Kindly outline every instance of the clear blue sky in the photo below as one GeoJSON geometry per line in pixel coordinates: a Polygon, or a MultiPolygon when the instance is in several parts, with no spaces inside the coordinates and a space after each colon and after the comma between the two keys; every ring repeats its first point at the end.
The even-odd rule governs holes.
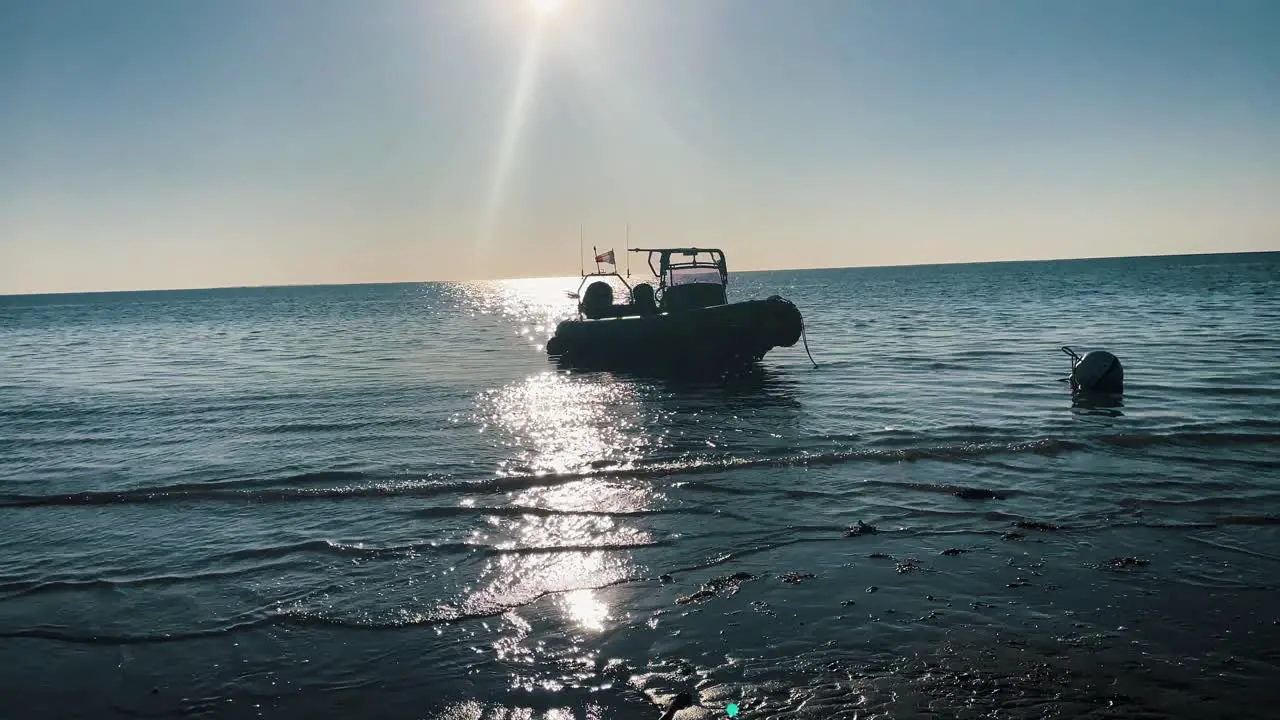
{"type": "Polygon", "coordinates": [[[711,243],[726,248],[733,269],[1280,249],[1280,1],[1264,0],[563,0],[557,11],[539,14],[533,0],[0,0],[0,293],[296,283],[388,281],[576,274],[578,223],[585,224],[588,246],[621,247],[627,222],[638,245],[711,243]]]}

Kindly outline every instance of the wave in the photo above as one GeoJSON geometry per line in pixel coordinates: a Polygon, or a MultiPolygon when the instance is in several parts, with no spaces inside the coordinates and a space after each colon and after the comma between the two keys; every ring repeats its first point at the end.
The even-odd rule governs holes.
{"type": "MultiPolygon", "coordinates": [[[[608,475],[634,478],[659,477],[701,473],[715,473],[757,468],[816,467],[840,465],[860,461],[894,463],[927,460],[959,460],[1006,454],[1030,453],[1045,455],[1053,455],[1080,450],[1088,446],[1074,441],[1046,438],[1041,440],[1006,443],[972,443],[927,447],[915,447],[888,449],[865,449],[785,454],[776,456],[708,458],[680,461],[651,460],[637,462],[617,468],[560,475],[556,477],[575,479],[608,475]]],[[[522,475],[509,475],[508,478],[526,477],[522,475]]]]}
{"type": "Polygon", "coordinates": [[[1022,443],[995,443],[919,448],[858,450],[756,457],[640,462],[617,466],[608,465],[570,473],[514,473],[483,480],[457,481],[434,477],[389,482],[358,472],[327,472],[309,473],[279,480],[247,479],[166,485],[110,491],[90,491],[50,495],[0,495],[0,507],[81,506],[212,501],[273,503],[277,502],[394,497],[426,497],[459,492],[506,491],[607,476],[639,479],[701,473],[716,473],[755,468],[831,466],[860,461],[899,462],[975,458],[995,454],[1018,453],[1057,454],[1078,449],[1083,446],[1070,441],[1048,439],[1022,443]],[[331,486],[338,481],[347,485],[331,486]]]}
{"type": "Polygon", "coordinates": [[[1166,434],[1121,434],[1097,436],[1094,441],[1107,445],[1128,448],[1143,448],[1157,446],[1171,446],[1188,445],[1202,447],[1226,447],[1242,445],[1269,445],[1280,444],[1280,434],[1264,433],[1216,432],[1179,432],[1166,434]]]}
{"type": "Polygon", "coordinates": [[[61,628],[46,626],[0,632],[0,639],[35,639],[75,644],[100,645],[110,646],[150,644],[213,638],[266,627],[275,624],[269,617],[221,627],[172,633],[140,634],[120,634],[85,632],[76,632],[61,628]]]}
{"type": "Polygon", "coordinates": [[[367,559],[398,557],[420,553],[466,553],[489,556],[521,555],[563,552],[567,553],[608,552],[670,546],[672,541],[661,540],[591,544],[534,545],[528,546],[499,546],[458,542],[417,542],[394,544],[345,543],[331,540],[317,539],[281,545],[237,550],[222,554],[218,559],[225,561],[285,557],[297,554],[326,554],[367,559]]]}
{"type": "Polygon", "coordinates": [[[245,426],[243,430],[269,435],[298,433],[303,434],[318,433],[344,432],[374,428],[387,428],[415,426],[421,424],[421,420],[417,418],[391,418],[371,420],[356,420],[340,422],[307,422],[272,424],[265,424],[253,426],[245,426]]]}
{"type": "MultiPolygon", "coordinates": [[[[1072,440],[1051,437],[1032,440],[1008,442],[977,442],[931,446],[875,449],[856,449],[806,453],[790,453],[777,456],[710,458],[681,461],[643,460],[620,466],[580,472],[537,476],[569,480],[602,476],[645,477],[724,472],[742,469],[831,466],[863,461],[889,463],[980,459],[997,456],[1027,454],[1054,456],[1089,450],[1097,443],[1110,446],[1143,447],[1158,445],[1195,445],[1211,447],[1250,444],[1280,444],[1280,434],[1229,432],[1176,432],[1167,434],[1112,434],[1072,440]]],[[[958,486],[940,485],[920,488],[951,492],[962,492],[967,489],[958,486]]],[[[527,474],[509,474],[498,479],[514,479],[535,477],[527,474]]]]}
{"type": "Polygon", "coordinates": [[[678,515],[699,515],[734,516],[721,509],[692,506],[679,508],[665,508],[637,510],[563,510],[545,507],[514,505],[504,506],[445,506],[424,508],[413,510],[412,514],[419,517],[453,517],[479,514],[503,517],[521,517],[525,516],[546,517],[600,517],[605,518],[628,517],[638,517],[673,514],[678,515]]]}
{"type": "Polygon", "coordinates": [[[289,563],[269,563],[252,567],[207,571],[188,574],[169,574],[120,579],[94,578],[67,578],[47,580],[14,581],[0,584],[0,599],[7,600],[28,596],[59,592],[98,591],[112,592],[134,587],[177,585],[239,577],[267,570],[274,570],[286,567],[289,563]]]}
{"type": "Polygon", "coordinates": [[[393,618],[373,619],[334,617],[304,610],[288,609],[231,619],[213,627],[174,632],[138,633],[79,632],[63,627],[45,625],[0,632],[0,639],[35,639],[72,644],[114,646],[170,643],[222,637],[271,628],[331,628],[370,631],[394,631],[408,628],[446,625],[501,616],[511,611],[534,603],[546,597],[584,589],[596,590],[650,579],[641,577],[625,577],[610,582],[583,587],[545,590],[513,603],[495,604],[464,610],[452,605],[442,605],[429,612],[405,613],[393,618]]]}
{"type": "MultiPolygon", "coordinates": [[[[1018,442],[980,442],[918,447],[857,449],[796,453],[783,450],[746,457],[695,458],[675,460],[657,458],[621,464],[596,462],[577,472],[538,472],[529,468],[474,480],[459,480],[447,475],[427,475],[409,479],[346,471],[311,472],[279,479],[243,479],[164,485],[108,491],[87,491],[65,494],[0,496],[0,507],[86,506],[203,501],[274,503],[300,501],[402,497],[424,497],[467,492],[503,492],[532,487],[547,486],[600,477],[637,479],[673,477],[763,468],[803,468],[837,466],[857,462],[902,463],[925,461],[961,461],[1025,454],[1054,456],[1104,447],[1139,449],[1160,446],[1226,447],[1280,444],[1280,434],[1267,432],[1227,432],[1183,431],[1167,433],[1121,433],[1070,440],[1051,437],[1018,442]]],[[[967,499],[997,499],[1011,492],[946,485],[923,485],[916,489],[952,493],[967,499]]],[[[683,482],[682,487],[720,492],[750,492],[694,482],[683,482]]]]}
{"type": "Polygon", "coordinates": [[[184,502],[195,500],[257,501],[262,502],[352,497],[368,497],[411,493],[414,488],[429,487],[442,481],[431,477],[369,486],[356,484],[371,479],[366,473],[345,471],[318,471],[277,479],[252,478],[175,484],[125,489],[114,491],[92,491],[47,495],[14,495],[0,496],[0,507],[137,504],[146,503],[184,502]],[[333,483],[346,482],[346,486],[332,487],[333,483]]]}
{"type": "Polygon", "coordinates": [[[1267,525],[1280,525],[1280,516],[1266,515],[1234,515],[1232,516],[1225,516],[1217,518],[1217,523],[1221,525],[1252,525],[1256,526],[1267,525]]]}
{"type": "Polygon", "coordinates": [[[1185,386],[1178,389],[1180,393],[1193,394],[1208,397],[1246,397],[1271,398],[1280,397],[1280,388],[1264,386],[1234,385],[1221,385],[1217,386],[1185,386]]]}
{"type": "MultiPolygon", "coordinates": [[[[465,606],[444,602],[425,611],[405,611],[366,616],[335,616],[319,611],[278,605],[270,610],[258,610],[217,621],[215,626],[164,632],[133,633],[121,631],[105,632],[46,625],[0,631],[0,639],[31,639],[72,644],[111,646],[173,643],[223,637],[275,628],[326,628],[372,632],[447,625],[500,616],[548,597],[583,589],[602,589],[619,585],[655,581],[653,576],[630,576],[595,585],[544,590],[512,602],[465,606]]],[[[819,542],[838,543],[856,548],[859,542],[835,535],[827,536],[824,525],[791,529],[821,533],[804,537],[785,537],[725,552],[701,562],[664,569],[669,574],[696,572],[727,564],[786,546],[819,542]]],[[[321,548],[342,553],[385,552],[419,545],[389,546],[374,548],[324,541],[312,541],[283,547],[238,552],[232,555],[259,555],[263,552],[283,553],[321,548]]],[[[917,530],[881,531],[894,537],[936,537],[999,534],[999,528],[941,531],[922,528],[917,530]]],[[[108,585],[126,585],[130,582],[82,581],[54,581],[32,587],[49,591],[63,587],[70,589],[88,589],[108,585]]],[[[1276,556],[1187,533],[1188,539],[1224,549],[1274,560],[1276,556]]],[[[1215,526],[1207,524],[1124,523],[1120,526],[1136,526],[1185,532],[1215,526]]],[[[1219,519],[1219,523],[1230,524],[1257,519],[1263,524],[1280,523],[1280,518],[1269,516],[1227,516],[1219,519]]],[[[1220,589],[1225,586],[1220,578],[1185,578],[1181,580],[1220,589]]],[[[1231,588],[1275,591],[1272,586],[1238,584],[1231,588]]],[[[137,583],[166,582],[179,577],[158,576],[154,578],[140,578],[137,583]]],[[[602,549],[592,548],[522,548],[515,551],[528,552],[563,549],[602,549]]],[[[470,549],[475,546],[458,545],[470,549]]]]}
{"type": "Polygon", "coordinates": [[[1021,491],[1013,490],[993,490],[985,488],[944,484],[915,483],[910,485],[913,489],[923,491],[950,494],[962,499],[971,500],[1002,500],[1008,497],[1021,494],[1021,491]]]}

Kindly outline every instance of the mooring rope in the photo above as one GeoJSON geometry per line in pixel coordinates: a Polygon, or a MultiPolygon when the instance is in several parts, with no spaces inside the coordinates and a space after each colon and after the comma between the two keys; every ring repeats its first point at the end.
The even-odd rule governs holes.
{"type": "Polygon", "coordinates": [[[804,321],[802,316],[801,321],[802,337],[804,348],[808,357],[815,368],[819,366],[818,365],[810,352],[807,342],[807,335],[804,321]]]}

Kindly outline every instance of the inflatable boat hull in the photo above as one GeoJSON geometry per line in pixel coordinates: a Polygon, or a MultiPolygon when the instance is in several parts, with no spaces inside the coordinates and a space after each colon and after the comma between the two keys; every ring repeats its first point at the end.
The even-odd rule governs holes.
{"type": "Polygon", "coordinates": [[[563,366],[596,369],[646,369],[663,370],[727,368],[756,362],[774,347],[792,347],[801,337],[803,322],[800,312],[791,302],[776,296],[765,300],[753,300],[659,314],[597,319],[574,319],[561,322],[547,345],[547,354],[563,366]]]}

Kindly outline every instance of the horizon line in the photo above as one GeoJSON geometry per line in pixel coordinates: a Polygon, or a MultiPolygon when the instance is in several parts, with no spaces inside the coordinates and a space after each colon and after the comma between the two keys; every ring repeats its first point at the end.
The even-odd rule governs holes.
{"type": "MultiPolygon", "coordinates": [[[[22,293],[0,293],[0,298],[35,297],[47,296],[209,291],[230,290],[297,288],[343,287],[443,283],[495,282],[565,278],[577,277],[570,275],[533,275],[498,278],[469,278],[410,280],[395,280],[372,282],[311,282],[255,285],[223,285],[217,286],[93,290],[70,290],[22,293]]],[[[1185,252],[1141,255],[1110,255],[988,260],[969,260],[928,263],[914,263],[768,268],[734,271],[730,269],[730,274],[807,271],[906,268],[1059,262],[1161,258],[1208,257],[1234,255],[1260,255],[1280,253],[1280,248],[1270,250],[1185,252]]]]}

